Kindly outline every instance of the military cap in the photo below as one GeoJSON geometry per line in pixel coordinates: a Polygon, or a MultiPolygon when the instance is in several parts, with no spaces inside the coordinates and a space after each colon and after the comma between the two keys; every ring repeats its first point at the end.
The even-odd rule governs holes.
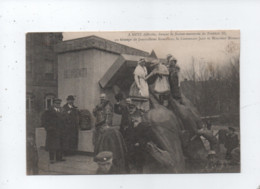
{"type": "Polygon", "coordinates": [[[101,93],[100,96],[100,98],[104,98],[105,99],[106,98],[106,94],[105,93],[101,93]]]}
{"type": "Polygon", "coordinates": [[[128,97],[127,99],[126,97],[126,102],[130,104],[132,104],[132,99],[128,97]]]}
{"type": "Polygon", "coordinates": [[[67,100],[75,100],[74,96],[73,95],[69,95],[67,98],[67,100]]]}
{"type": "Polygon", "coordinates": [[[56,102],[61,103],[62,100],[58,98],[54,98],[53,100],[54,104],[56,102]]]}
{"type": "Polygon", "coordinates": [[[210,150],[208,153],[208,156],[212,155],[216,155],[216,152],[214,150],[210,150]]]}
{"type": "Polygon", "coordinates": [[[113,156],[113,153],[109,151],[103,151],[99,153],[98,153],[94,159],[95,162],[99,163],[103,164],[101,163],[106,163],[112,160],[113,156]]]}

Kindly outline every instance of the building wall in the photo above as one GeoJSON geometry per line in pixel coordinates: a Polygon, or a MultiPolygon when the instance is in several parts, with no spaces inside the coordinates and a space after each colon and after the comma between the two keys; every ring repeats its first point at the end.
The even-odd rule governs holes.
{"type": "Polygon", "coordinates": [[[41,114],[45,109],[45,96],[50,95],[57,96],[57,54],[53,51],[53,46],[62,40],[62,33],[27,33],[26,36],[26,102],[30,100],[30,107],[27,106],[27,122],[28,127],[32,128],[40,126],[40,118],[41,114]]]}
{"type": "MultiPolygon", "coordinates": [[[[75,105],[80,109],[88,109],[91,113],[94,108],[99,102],[100,93],[105,92],[112,103],[115,103],[113,90],[111,89],[102,90],[98,83],[108,69],[115,61],[120,55],[100,50],[93,49],[78,51],[68,52],[58,55],[58,96],[62,99],[64,104],[68,95],[72,95],[76,96],[75,105]]],[[[115,118],[114,124],[118,126],[119,122],[118,118],[115,114],[114,118],[115,118]]]]}

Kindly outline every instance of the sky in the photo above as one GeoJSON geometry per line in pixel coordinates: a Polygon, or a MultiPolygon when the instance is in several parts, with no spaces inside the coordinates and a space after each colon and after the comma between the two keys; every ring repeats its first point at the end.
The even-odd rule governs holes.
{"type": "Polygon", "coordinates": [[[239,30],[211,30],[197,31],[136,31],[114,32],[63,32],[63,41],[68,40],[94,35],[119,43],[142,50],[149,52],[149,53],[154,50],[158,58],[165,58],[167,54],[172,54],[176,58],[181,69],[188,69],[193,61],[198,62],[205,62],[203,63],[211,62],[217,65],[223,66],[228,63],[233,56],[239,56],[240,46],[240,34],[239,30]],[[167,39],[168,36],[168,40],[157,40],[160,39],[167,39]]]}

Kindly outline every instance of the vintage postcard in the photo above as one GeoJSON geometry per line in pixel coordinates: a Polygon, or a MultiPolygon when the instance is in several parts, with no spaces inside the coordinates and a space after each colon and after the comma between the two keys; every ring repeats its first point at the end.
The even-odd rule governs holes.
{"type": "Polygon", "coordinates": [[[26,129],[27,175],[45,175],[148,174],[161,173],[165,174],[192,173],[240,173],[240,69],[240,30],[212,30],[188,31],[135,31],[113,32],[64,32],[26,33],[26,129]]]}

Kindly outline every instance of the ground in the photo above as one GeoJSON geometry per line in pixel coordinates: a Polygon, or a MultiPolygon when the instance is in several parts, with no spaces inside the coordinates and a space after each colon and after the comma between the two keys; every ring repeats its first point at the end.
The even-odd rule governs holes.
{"type": "MultiPolygon", "coordinates": [[[[42,175],[84,175],[95,174],[97,169],[97,164],[93,161],[93,157],[90,155],[76,155],[63,157],[67,160],[63,162],[59,162],[52,164],[49,163],[49,156],[48,152],[43,149],[45,148],[40,148],[38,151],[39,157],[39,161],[38,165],[39,169],[39,174],[42,175]]],[[[226,150],[222,144],[220,147],[220,159],[224,160],[226,150]]],[[[232,167],[232,169],[228,168],[227,170],[224,170],[224,172],[239,172],[239,166],[235,166],[237,167],[232,167]]],[[[215,134],[220,128],[226,128],[222,126],[213,126],[213,128],[212,128],[215,134]]],[[[201,170],[196,170],[197,174],[201,172],[201,170]]],[[[237,131],[238,137],[239,135],[239,131],[237,131]]],[[[205,144],[207,148],[207,143],[205,143],[205,144]]]]}
{"type": "Polygon", "coordinates": [[[48,152],[41,148],[38,152],[39,154],[39,164],[38,162],[39,170],[39,174],[42,175],[82,175],[95,174],[95,173],[97,169],[97,164],[93,161],[93,157],[86,155],[79,155],[67,156],[63,158],[67,160],[65,161],[52,164],[49,163],[49,156],[48,152]]]}

